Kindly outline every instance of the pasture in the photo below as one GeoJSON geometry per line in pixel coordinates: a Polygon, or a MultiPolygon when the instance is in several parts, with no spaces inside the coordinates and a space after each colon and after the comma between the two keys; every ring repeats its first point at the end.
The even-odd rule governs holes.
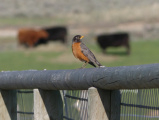
{"type": "MultiPolygon", "coordinates": [[[[73,35],[74,34],[80,33],[80,31],[75,31],[71,30],[69,35],[68,38],[68,45],[64,45],[59,42],[49,42],[48,44],[44,45],[40,45],[34,48],[30,48],[28,49],[18,45],[17,42],[17,38],[15,37],[0,37],[0,71],[11,71],[32,70],[41,70],[45,69],[50,70],[73,69],[77,69],[81,67],[83,63],[76,59],[74,57],[71,50],[71,43],[73,35]]],[[[87,34],[85,33],[83,40],[84,43],[89,47],[101,64],[106,66],[109,67],[121,66],[138,65],[145,64],[158,63],[159,58],[158,53],[159,49],[158,44],[159,46],[159,40],[157,39],[151,39],[143,40],[139,39],[134,41],[135,40],[131,40],[130,47],[131,45],[131,50],[130,55],[126,55],[126,49],[124,48],[108,48],[107,53],[108,54],[103,54],[101,50],[94,39],[91,34],[87,34]]],[[[18,94],[17,99],[18,97],[19,110],[22,111],[33,112],[33,96],[31,93],[29,96],[24,94],[18,94]]],[[[22,119],[23,118],[31,116],[29,115],[21,114],[22,119]]],[[[87,65],[86,68],[92,67],[93,66],[87,65]]]]}
{"type": "MultiPolygon", "coordinates": [[[[18,45],[17,43],[17,39],[14,37],[1,37],[0,40],[0,62],[0,71],[8,71],[35,70],[41,70],[45,69],[49,70],[72,69],[77,69],[81,67],[83,63],[76,59],[74,57],[71,50],[71,44],[70,44],[72,39],[70,35],[68,39],[69,43],[67,46],[63,44],[60,43],[62,42],[48,42],[50,43],[44,45],[40,45],[34,48],[28,48],[28,49],[18,45]]],[[[121,66],[138,65],[145,64],[158,63],[159,58],[158,53],[159,49],[158,44],[159,46],[159,40],[139,40],[131,41],[130,46],[131,44],[131,50],[130,55],[126,55],[126,49],[124,48],[108,48],[107,53],[108,54],[103,54],[102,51],[96,43],[96,41],[89,35],[83,39],[83,42],[89,47],[101,64],[110,67],[121,66]]],[[[22,94],[18,93],[17,96],[18,107],[18,111],[33,112],[33,94],[22,94]]],[[[28,114],[18,114],[22,120],[23,117],[23,119],[27,118],[32,119],[32,114],[26,115],[28,114]]],[[[133,114],[135,113],[131,111],[131,108],[123,107],[122,108],[121,114],[123,115],[124,113],[125,108],[129,113],[133,114]]],[[[92,67],[93,66],[87,65],[86,68],[92,67]]],[[[70,102],[68,104],[71,108],[73,104],[70,105],[70,102]]],[[[122,101],[126,97],[122,96],[122,101]]],[[[137,98],[133,97],[135,98],[131,100],[135,100],[137,98]]],[[[122,116],[121,118],[125,118],[126,117],[122,116]]],[[[79,114],[75,116],[79,117],[79,114]]],[[[27,91],[29,90],[25,90],[23,91],[27,91]]],[[[135,109],[133,110],[137,110],[139,109],[135,109]]]]}
{"type": "MultiPolygon", "coordinates": [[[[41,70],[45,69],[49,70],[68,69],[75,69],[80,68],[83,63],[76,59],[74,57],[71,50],[71,44],[70,44],[66,46],[62,44],[59,42],[50,42],[49,44],[43,45],[37,46],[39,47],[29,49],[18,46],[16,38],[12,37],[7,37],[9,38],[0,38],[0,62],[0,70],[3,71],[25,70],[41,70]]],[[[159,40],[143,40],[131,41],[131,51],[130,55],[126,55],[125,52],[125,48],[108,48],[107,54],[103,54],[98,46],[95,42],[96,41],[92,40],[93,42],[92,44],[91,39],[88,40],[90,41],[85,42],[88,47],[92,50],[96,57],[101,63],[102,64],[109,67],[134,65],[145,64],[158,63],[159,58],[158,53],[159,49],[158,44],[159,46],[159,40]]],[[[88,65],[85,67],[93,67],[89,65],[88,65]]],[[[70,41],[73,39],[71,38],[68,40],[70,41]]],[[[87,37],[83,38],[87,40],[87,37]]]]}
{"type": "MultiPolygon", "coordinates": [[[[0,50],[1,48],[0,55],[0,62],[1,60],[0,66],[0,70],[6,71],[25,70],[41,70],[45,69],[49,70],[68,69],[76,69],[81,67],[82,63],[74,58],[72,54],[71,47],[71,45],[66,46],[62,44],[59,42],[52,42],[48,44],[29,49],[18,46],[16,43],[17,39],[11,37],[9,38],[2,38],[1,41],[0,50]]],[[[125,52],[125,48],[109,48],[106,55],[103,54],[97,44],[93,43],[89,41],[86,42],[88,47],[90,48],[102,64],[109,67],[121,66],[136,65],[146,64],[157,63],[159,58],[158,54],[159,46],[158,48],[159,41],[157,40],[140,40],[136,41],[131,41],[131,51],[130,55],[126,55],[125,52]]],[[[33,94],[19,94],[17,95],[18,103],[18,110],[21,111],[29,112],[33,112],[33,94]]],[[[125,111],[124,113],[125,110],[134,115],[134,111],[138,111],[138,109],[136,108],[132,110],[131,108],[125,107],[122,106],[121,117],[122,119],[127,118],[128,117],[124,117],[125,111]]],[[[122,99],[122,101],[127,103],[130,99],[125,99],[127,95],[128,94],[124,93],[122,99]]],[[[21,118],[31,118],[32,115],[20,114],[21,118]]],[[[133,100],[132,98],[131,101],[135,101],[137,97],[135,93],[128,93],[133,96],[133,100]]],[[[68,102],[69,107],[73,107],[70,105],[75,105],[70,102],[68,102]]],[[[87,68],[92,66],[88,65],[87,68]]],[[[145,100],[149,101],[149,98],[145,100]]],[[[141,112],[141,114],[143,114],[144,115],[145,114],[141,112]]]]}

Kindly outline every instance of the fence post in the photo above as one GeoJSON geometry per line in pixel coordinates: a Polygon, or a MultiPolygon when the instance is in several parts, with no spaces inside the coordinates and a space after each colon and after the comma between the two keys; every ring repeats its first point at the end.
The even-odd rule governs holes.
{"type": "Polygon", "coordinates": [[[99,89],[92,87],[88,89],[88,120],[120,120],[120,92],[116,90],[115,91],[99,89]]]}
{"type": "Polygon", "coordinates": [[[61,96],[60,91],[56,90],[48,90],[34,89],[34,120],[62,120],[63,118],[63,104],[61,96]]]}
{"type": "Polygon", "coordinates": [[[111,90],[111,116],[110,120],[120,120],[120,112],[121,108],[120,107],[121,99],[121,95],[119,90],[111,90]]]}
{"type": "Polygon", "coordinates": [[[17,101],[16,90],[0,90],[0,120],[17,120],[17,101]]]}

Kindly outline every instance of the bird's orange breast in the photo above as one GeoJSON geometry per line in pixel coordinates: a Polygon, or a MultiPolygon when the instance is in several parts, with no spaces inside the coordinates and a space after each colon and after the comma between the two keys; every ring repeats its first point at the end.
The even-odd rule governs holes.
{"type": "Polygon", "coordinates": [[[73,43],[72,46],[72,51],[75,57],[80,60],[82,61],[89,62],[89,59],[82,53],[80,45],[82,43],[73,43]]]}

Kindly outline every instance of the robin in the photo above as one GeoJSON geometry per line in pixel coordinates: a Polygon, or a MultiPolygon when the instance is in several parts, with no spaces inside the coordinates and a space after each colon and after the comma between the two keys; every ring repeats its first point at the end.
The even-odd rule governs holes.
{"type": "Polygon", "coordinates": [[[83,69],[88,63],[93,66],[96,67],[97,64],[99,67],[106,67],[104,66],[103,66],[99,63],[94,55],[87,46],[83,43],[82,43],[81,39],[85,36],[77,35],[75,36],[74,37],[72,41],[72,51],[75,57],[80,60],[80,61],[85,62],[82,66],[83,69]]]}

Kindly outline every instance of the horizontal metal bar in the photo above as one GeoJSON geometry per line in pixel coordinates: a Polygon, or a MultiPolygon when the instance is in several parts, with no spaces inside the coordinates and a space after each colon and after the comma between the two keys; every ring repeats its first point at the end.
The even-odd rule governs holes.
{"type": "Polygon", "coordinates": [[[138,89],[155,88],[159,88],[159,64],[151,64],[147,65],[125,66],[118,67],[114,67],[94,68],[81,69],[67,70],[45,70],[37,71],[33,70],[23,71],[14,71],[0,72],[0,89],[33,89],[37,88],[49,90],[86,90],[91,87],[97,87],[103,89],[107,89],[111,90],[118,89],[138,89]]]}
{"type": "Polygon", "coordinates": [[[131,114],[120,114],[120,117],[136,117],[148,119],[149,118],[159,118],[159,116],[155,116],[157,115],[153,116],[155,115],[151,116],[145,115],[131,114]]]}
{"type": "Polygon", "coordinates": [[[75,120],[70,118],[69,118],[65,116],[63,116],[63,119],[70,120],[75,120]]]}
{"type": "Polygon", "coordinates": [[[32,94],[34,92],[32,91],[22,91],[18,90],[17,92],[20,93],[27,93],[32,94]]]}
{"type": "Polygon", "coordinates": [[[124,103],[122,103],[119,105],[131,107],[135,107],[147,109],[152,109],[159,110],[159,107],[146,106],[142,105],[130,104],[124,103]]]}
{"type": "Polygon", "coordinates": [[[17,113],[22,114],[29,114],[33,115],[35,113],[33,112],[27,112],[17,111],[17,113]]]}
{"type": "Polygon", "coordinates": [[[88,99],[76,97],[75,96],[65,95],[64,97],[70,98],[83,101],[88,101],[88,99]]]}

